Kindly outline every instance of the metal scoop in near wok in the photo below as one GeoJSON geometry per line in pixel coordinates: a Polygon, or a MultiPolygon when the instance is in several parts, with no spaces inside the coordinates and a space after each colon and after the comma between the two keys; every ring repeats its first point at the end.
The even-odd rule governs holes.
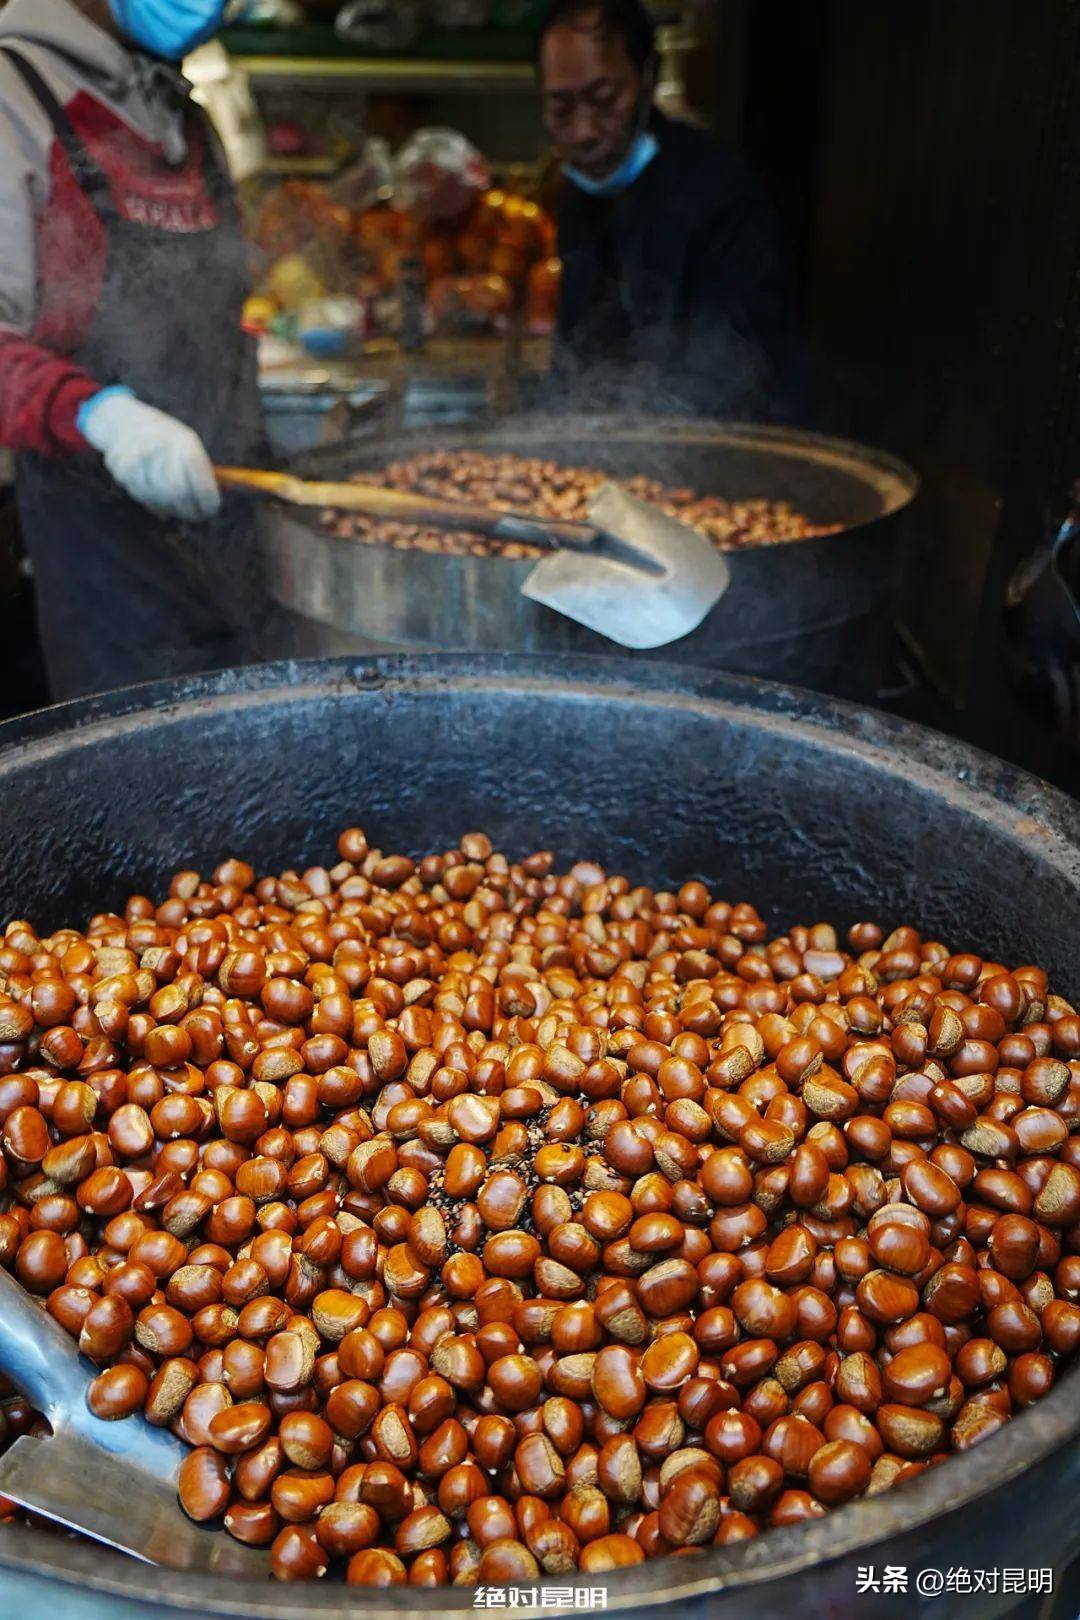
{"type": "Polygon", "coordinates": [[[221,1529],[204,1529],[185,1516],[177,1497],[177,1474],[188,1449],[178,1438],[138,1417],[112,1422],[98,1420],[85,1405],[90,1368],[67,1333],[7,1272],[0,1268],[0,1369],[52,1425],[51,1438],[20,1437],[0,1458],[0,1493],[28,1510],[149,1563],[186,1570],[269,1578],[268,1553],[241,1544],[221,1529]]]}
{"type": "Polygon", "coordinates": [[[375,519],[431,525],[446,530],[479,533],[502,540],[543,546],[553,552],[532,569],[521,594],[578,622],[622,646],[637,650],[656,648],[678,640],[695,630],[725,591],[731,578],[727,562],[708,538],[613,484],[604,485],[590,503],[588,523],[573,523],[515,513],[366,484],[309,482],[284,474],[232,468],[215,469],[222,489],[240,490],[298,506],[356,511],[375,519]]]}

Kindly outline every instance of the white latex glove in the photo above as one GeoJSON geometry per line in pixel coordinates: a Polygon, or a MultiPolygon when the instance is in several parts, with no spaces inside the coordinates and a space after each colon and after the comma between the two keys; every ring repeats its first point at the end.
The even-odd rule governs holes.
{"type": "Polygon", "coordinates": [[[174,418],[140,401],[128,389],[106,389],[86,402],[79,414],[78,426],[89,443],[102,454],[109,473],[130,496],[160,518],[194,522],[207,521],[220,510],[221,496],[210,459],[198,434],[174,418]]]}

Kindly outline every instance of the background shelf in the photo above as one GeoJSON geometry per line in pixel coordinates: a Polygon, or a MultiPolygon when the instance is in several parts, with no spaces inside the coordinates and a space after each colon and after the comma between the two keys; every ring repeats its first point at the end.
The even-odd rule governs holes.
{"type": "Polygon", "coordinates": [[[515,85],[531,80],[533,41],[528,30],[511,29],[424,33],[412,52],[374,50],[345,42],[327,25],[313,24],[296,29],[280,30],[248,27],[227,30],[220,36],[225,47],[253,77],[329,78],[356,77],[396,86],[427,84],[443,90],[456,79],[465,90],[473,77],[489,86],[494,81],[515,85]]]}

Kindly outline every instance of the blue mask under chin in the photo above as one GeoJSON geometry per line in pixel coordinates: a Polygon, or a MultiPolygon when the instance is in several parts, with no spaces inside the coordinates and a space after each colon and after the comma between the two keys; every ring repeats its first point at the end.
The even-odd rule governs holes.
{"type": "Polygon", "coordinates": [[[572,165],[564,165],[564,173],[577,187],[591,196],[604,197],[615,195],[631,186],[656,156],[659,150],[659,144],[655,135],[650,132],[640,132],[635,138],[626,156],[615,170],[599,179],[586,175],[572,165]]]}
{"type": "Polygon", "coordinates": [[[226,0],[109,0],[111,13],[117,26],[130,42],[152,54],[170,61],[178,61],[219,32],[224,19],[226,0]]]}

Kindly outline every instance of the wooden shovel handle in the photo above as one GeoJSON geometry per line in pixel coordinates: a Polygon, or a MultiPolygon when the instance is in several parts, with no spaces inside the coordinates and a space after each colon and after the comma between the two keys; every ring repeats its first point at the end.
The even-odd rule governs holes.
{"type": "Polygon", "coordinates": [[[242,491],[299,507],[355,511],[376,519],[431,526],[450,531],[475,533],[577,550],[588,549],[595,543],[596,531],[589,526],[502,512],[482,505],[448,500],[363,483],[306,481],[287,474],[260,470],[217,467],[215,471],[220,488],[242,491]]]}

